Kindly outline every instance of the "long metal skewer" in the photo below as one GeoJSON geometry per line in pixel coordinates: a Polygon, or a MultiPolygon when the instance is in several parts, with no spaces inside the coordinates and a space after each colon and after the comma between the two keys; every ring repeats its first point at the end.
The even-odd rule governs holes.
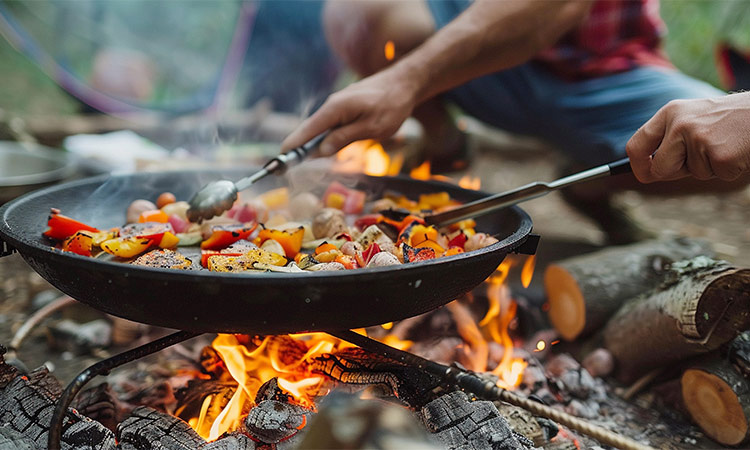
{"type": "Polygon", "coordinates": [[[452,381],[460,387],[486,400],[501,400],[527,410],[533,414],[547,418],[591,437],[604,444],[625,450],[657,450],[653,448],[564,412],[522,397],[510,391],[499,387],[491,381],[484,380],[467,371],[437,363],[407,352],[392,347],[349,330],[328,333],[333,336],[358,346],[366,350],[396,361],[415,366],[441,378],[452,381]]]}

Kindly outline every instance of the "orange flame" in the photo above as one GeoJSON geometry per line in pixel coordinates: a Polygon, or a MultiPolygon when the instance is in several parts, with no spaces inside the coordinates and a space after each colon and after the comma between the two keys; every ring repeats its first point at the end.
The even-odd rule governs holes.
{"type": "Polygon", "coordinates": [[[502,345],[504,352],[500,362],[492,372],[499,377],[498,385],[505,388],[515,388],[520,384],[523,372],[527,364],[522,358],[513,358],[513,352],[514,344],[508,332],[508,327],[515,316],[517,305],[511,298],[509,288],[504,284],[513,260],[508,259],[498,266],[497,272],[487,280],[487,292],[490,303],[490,310],[483,320],[484,327],[493,341],[502,345]]]}
{"type": "Polygon", "coordinates": [[[464,175],[458,182],[459,186],[465,189],[478,190],[481,186],[481,180],[479,177],[475,177],[468,175],[464,175]]]}
{"type": "MultiPolygon", "coordinates": [[[[252,402],[262,384],[276,376],[279,387],[289,393],[303,406],[314,408],[314,399],[318,394],[325,380],[322,376],[311,373],[308,367],[308,362],[324,354],[334,353],[352,345],[324,333],[305,333],[286,336],[267,336],[253,349],[241,343],[236,335],[220,334],[213,341],[212,346],[224,361],[227,371],[239,385],[229,401],[218,414],[211,412],[211,407],[217,399],[210,395],[204,399],[198,416],[187,421],[201,436],[210,441],[219,438],[222,434],[235,430],[240,426],[244,408],[247,402],[252,402]]],[[[407,350],[411,345],[411,341],[403,341],[392,335],[388,335],[381,341],[396,348],[407,350]]],[[[353,330],[366,335],[364,329],[353,330]]]]}
{"type": "Polygon", "coordinates": [[[363,172],[368,175],[375,176],[393,176],[399,173],[403,164],[404,158],[403,154],[398,153],[392,159],[384,149],[380,143],[374,140],[362,140],[353,142],[342,149],[336,154],[337,168],[339,171],[350,172],[363,172]]]}
{"type": "Polygon", "coordinates": [[[528,288],[530,284],[532,279],[535,266],[536,255],[530,255],[526,260],[523,266],[521,277],[522,284],[524,288],[528,288]]]}
{"type": "Polygon", "coordinates": [[[410,171],[410,177],[420,180],[426,180],[430,179],[431,175],[431,167],[429,161],[425,161],[425,162],[410,171]]]}
{"type": "Polygon", "coordinates": [[[386,60],[391,61],[395,58],[395,45],[393,41],[390,40],[386,42],[384,49],[384,53],[386,60]]]}

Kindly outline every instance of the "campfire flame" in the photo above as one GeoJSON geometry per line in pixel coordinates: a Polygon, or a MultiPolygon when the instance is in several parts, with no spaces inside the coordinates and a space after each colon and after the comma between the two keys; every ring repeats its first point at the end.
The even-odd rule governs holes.
{"type": "MultiPolygon", "coordinates": [[[[246,336],[219,334],[211,345],[220,356],[233,380],[238,383],[238,387],[227,404],[215,417],[211,417],[211,406],[216,399],[210,395],[205,398],[198,417],[190,419],[188,423],[205,439],[209,441],[215,440],[226,432],[230,432],[239,428],[245,413],[243,409],[248,401],[253,401],[260,387],[268,380],[277,377],[279,387],[291,395],[297,403],[308,408],[315,409],[314,398],[322,394],[321,389],[325,380],[322,376],[311,373],[307,366],[310,361],[322,355],[334,353],[352,345],[324,333],[306,333],[284,336],[266,336],[254,349],[246,336]]],[[[406,351],[413,343],[389,335],[380,340],[386,344],[406,351]]],[[[366,335],[365,329],[355,330],[366,335]]]]}
{"type": "MultiPolygon", "coordinates": [[[[323,394],[324,378],[311,372],[308,367],[310,361],[322,355],[334,353],[354,346],[324,333],[307,333],[284,336],[267,336],[254,343],[246,336],[219,334],[211,345],[222,359],[231,378],[238,383],[238,387],[226,405],[216,414],[212,405],[219,400],[216,395],[209,395],[203,400],[198,417],[190,418],[189,423],[201,436],[210,441],[238,428],[246,412],[246,403],[253,402],[260,387],[268,380],[277,377],[279,387],[289,393],[300,405],[314,409],[314,399],[323,394]]],[[[490,371],[499,377],[498,386],[511,390],[520,384],[527,362],[513,355],[514,343],[509,333],[509,327],[515,316],[517,306],[505,283],[511,268],[520,261],[509,256],[497,268],[495,272],[486,282],[489,305],[485,316],[477,323],[466,306],[458,302],[449,303],[447,307],[453,316],[464,342],[462,349],[467,359],[467,368],[477,371],[490,371]],[[505,349],[502,358],[496,367],[488,367],[490,341],[499,344],[505,349]]],[[[400,173],[404,159],[403,154],[389,155],[378,141],[364,140],[352,143],[337,153],[337,171],[360,172],[374,176],[393,176],[400,173]]],[[[432,175],[429,160],[410,171],[410,176],[419,180],[438,179],[456,183],[453,179],[432,175]]],[[[413,343],[399,338],[393,334],[388,334],[378,340],[399,350],[408,350],[413,343]]],[[[532,255],[523,263],[522,282],[525,287],[529,286],[536,262],[532,255]]],[[[481,184],[480,178],[466,175],[456,182],[463,188],[478,190],[481,184]]],[[[385,49],[386,56],[396,53],[390,40],[385,49]]],[[[394,323],[381,324],[384,330],[392,330],[394,323]]],[[[352,330],[366,336],[365,329],[352,330]]],[[[545,341],[539,341],[537,348],[546,346],[545,341]]]]}

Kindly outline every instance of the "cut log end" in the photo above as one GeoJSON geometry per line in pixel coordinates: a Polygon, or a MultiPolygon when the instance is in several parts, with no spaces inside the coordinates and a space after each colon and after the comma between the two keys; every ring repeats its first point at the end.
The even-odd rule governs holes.
{"type": "Polygon", "coordinates": [[[585,300],[577,281],[566,269],[557,265],[551,265],[545,271],[544,280],[545,288],[548,296],[549,308],[548,315],[551,323],[564,340],[573,341],[583,330],[586,321],[585,300]]]}
{"type": "Polygon", "coordinates": [[[681,381],[683,398],[685,405],[694,421],[713,439],[723,444],[730,445],[738,445],[744,441],[748,432],[748,420],[740,400],[732,388],[722,379],[716,375],[700,369],[687,369],[683,375],[681,381]]]}

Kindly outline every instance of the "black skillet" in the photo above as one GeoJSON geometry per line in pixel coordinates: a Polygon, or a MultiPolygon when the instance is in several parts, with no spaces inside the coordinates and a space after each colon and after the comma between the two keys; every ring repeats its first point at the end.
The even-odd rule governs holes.
{"type": "MultiPolygon", "coordinates": [[[[28,264],[54,286],[77,300],[110,314],[139,322],[188,331],[271,334],[349,329],[380,324],[424,313],[449,302],[478,285],[492,273],[509,252],[517,251],[529,237],[533,224],[526,213],[516,206],[477,218],[477,229],[495,235],[500,241],[480,250],[434,260],[396,266],[345,271],[294,274],[278,273],[228,274],[203,271],[184,271],[142,267],[85,257],[57,250],[42,235],[51,206],[60,209],[62,213],[102,229],[123,225],[127,207],[132,200],[139,198],[153,199],[162,191],[171,191],[180,199],[186,199],[209,180],[222,178],[239,179],[247,169],[231,173],[202,171],[150,173],[93,178],[52,187],[28,194],[0,207],[0,239],[19,252],[28,264]]],[[[450,184],[399,177],[360,177],[355,180],[343,180],[369,192],[376,198],[387,190],[415,197],[422,193],[446,191],[455,199],[466,202],[482,198],[486,193],[467,190],[450,184]]],[[[258,183],[257,189],[262,192],[283,182],[279,176],[258,183]]]]}

